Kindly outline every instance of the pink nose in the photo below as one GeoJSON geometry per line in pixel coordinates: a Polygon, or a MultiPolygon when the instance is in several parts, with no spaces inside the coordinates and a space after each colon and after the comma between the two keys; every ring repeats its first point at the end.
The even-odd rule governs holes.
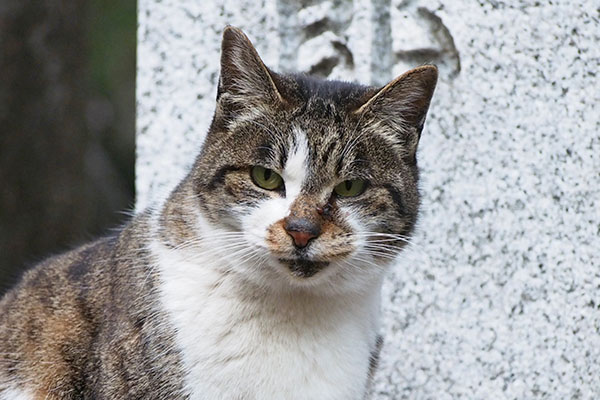
{"type": "Polygon", "coordinates": [[[306,246],[310,240],[316,237],[317,236],[307,232],[287,231],[288,234],[293,238],[295,246],[301,248],[306,247],[306,246]]]}
{"type": "Polygon", "coordinates": [[[285,219],[284,230],[293,238],[295,247],[302,248],[306,247],[310,240],[319,236],[321,227],[305,218],[299,218],[289,217],[285,219]]]}

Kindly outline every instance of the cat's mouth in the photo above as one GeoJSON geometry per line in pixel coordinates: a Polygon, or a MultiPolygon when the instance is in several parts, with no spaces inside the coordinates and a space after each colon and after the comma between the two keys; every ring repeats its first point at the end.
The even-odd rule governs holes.
{"type": "Polygon", "coordinates": [[[315,261],[304,258],[286,259],[281,259],[280,257],[279,261],[284,264],[288,267],[292,275],[299,278],[309,278],[313,276],[322,270],[329,265],[329,261],[315,261]]]}

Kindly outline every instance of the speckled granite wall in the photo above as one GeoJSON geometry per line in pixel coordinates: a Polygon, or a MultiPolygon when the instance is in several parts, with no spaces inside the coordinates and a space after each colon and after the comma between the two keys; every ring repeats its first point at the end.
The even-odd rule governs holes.
{"type": "Polygon", "coordinates": [[[441,66],[440,82],[420,147],[424,202],[419,232],[386,283],[384,297],[386,343],[373,399],[600,399],[600,4],[596,1],[451,1],[387,0],[319,1],[269,0],[257,1],[139,0],[137,209],[143,208],[167,192],[185,172],[199,148],[211,118],[218,68],[220,33],[226,23],[242,27],[254,41],[267,64],[278,70],[296,69],[333,77],[379,84],[410,67],[428,61],[441,66]]]}

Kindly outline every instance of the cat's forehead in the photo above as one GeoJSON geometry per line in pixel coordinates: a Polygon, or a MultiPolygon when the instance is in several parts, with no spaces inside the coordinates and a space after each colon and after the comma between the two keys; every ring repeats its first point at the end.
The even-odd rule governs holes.
{"type": "MultiPolygon", "coordinates": [[[[290,146],[295,147],[299,137],[306,139],[312,156],[323,152],[331,155],[336,148],[344,145],[357,130],[357,123],[360,117],[354,113],[359,104],[363,101],[366,94],[370,93],[371,88],[356,84],[347,82],[326,80],[304,75],[290,75],[286,84],[288,88],[283,90],[288,92],[288,96],[293,97],[289,92],[294,92],[296,105],[290,110],[284,110],[279,114],[279,118],[275,118],[279,131],[287,133],[290,146]]],[[[264,116],[268,119],[273,115],[267,112],[264,116]]]]}

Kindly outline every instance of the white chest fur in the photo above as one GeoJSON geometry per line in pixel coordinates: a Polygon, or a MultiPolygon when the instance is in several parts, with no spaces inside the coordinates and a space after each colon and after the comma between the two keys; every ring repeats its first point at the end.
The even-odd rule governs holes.
{"type": "Polygon", "coordinates": [[[177,344],[181,350],[186,371],[186,388],[192,399],[213,400],[250,400],[275,399],[298,400],[359,400],[363,398],[367,383],[370,351],[375,340],[378,309],[379,292],[367,298],[322,298],[281,294],[276,297],[261,291],[244,292],[235,278],[203,265],[218,260],[203,260],[202,264],[186,261],[174,253],[156,245],[153,251],[157,257],[162,280],[161,294],[163,303],[177,331],[177,344]]]}
{"type": "Polygon", "coordinates": [[[0,377],[0,400],[32,400],[36,398],[33,393],[27,389],[22,388],[23,384],[17,385],[16,384],[12,387],[2,383],[2,377],[0,377]]]}

